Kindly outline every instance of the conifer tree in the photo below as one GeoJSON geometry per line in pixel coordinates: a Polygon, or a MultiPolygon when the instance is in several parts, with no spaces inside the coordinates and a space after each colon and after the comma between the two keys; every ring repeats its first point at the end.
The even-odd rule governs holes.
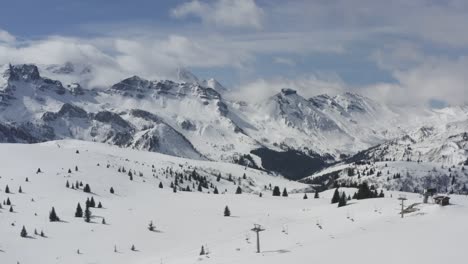
{"type": "Polygon", "coordinates": [[[236,190],[236,194],[242,194],[242,190],[240,186],[238,186],[236,190]]]}
{"type": "Polygon", "coordinates": [[[338,207],[341,207],[346,205],[347,204],[347,200],[345,192],[344,191],[340,197],[338,204],[338,207]]]}
{"type": "Polygon", "coordinates": [[[6,204],[7,205],[11,205],[11,201],[10,201],[9,197],[7,197],[6,204]]]}
{"type": "Polygon", "coordinates": [[[53,206],[49,214],[49,218],[50,222],[55,222],[60,221],[60,219],[57,215],[55,211],[55,209],[53,206]]]}
{"type": "Polygon", "coordinates": [[[383,190],[381,190],[379,196],[380,198],[384,198],[385,196],[383,192],[383,190]]]}
{"type": "Polygon", "coordinates": [[[36,174],[41,173],[41,169],[39,167],[36,172],[36,174]]]}
{"type": "Polygon", "coordinates": [[[45,235],[43,231],[41,230],[40,236],[43,237],[45,237],[45,235]]]}
{"type": "Polygon", "coordinates": [[[12,212],[10,213],[14,212],[13,206],[10,206],[9,212],[12,212]]]}
{"type": "Polygon", "coordinates": [[[5,193],[9,194],[10,192],[9,186],[7,184],[5,188],[5,193]]]}
{"type": "Polygon", "coordinates": [[[102,218],[102,222],[100,222],[104,225],[106,225],[106,221],[105,218],[102,218]]]}
{"type": "Polygon", "coordinates": [[[215,187],[213,193],[215,194],[219,194],[219,192],[217,188],[218,187],[215,187]]]}
{"type": "Polygon", "coordinates": [[[284,197],[288,197],[288,193],[286,188],[284,188],[282,195],[284,197]]]}
{"type": "Polygon", "coordinates": [[[22,235],[20,236],[24,238],[27,237],[28,234],[27,233],[25,226],[23,225],[20,235],[22,235]]]}
{"type": "Polygon", "coordinates": [[[205,255],[206,254],[204,248],[204,246],[201,246],[200,256],[201,255],[205,255]]]}
{"type": "Polygon", "coordinates": [[[340,199],[340,195],[338,189],[339,188],[336,188],[333,195],[331,202],[332,204],[337,203],[338,203],[340,199]]]}
{"type": "Polygon", "coordinates": [[[75,217],[79,217],[79,218],[83,217],[83,211],[81,207],[80,203],[78,203],[75,214],[75,217]]]}
{"type": "Polygon", "coordinates": [[[72,173],[71,169],[68,169],[68,173],[72,173]]]}
{"type": "Polygon", "coordinates": [[[90,193],[91,192],[91,188],[90,188],[89,184],[86,184],[84,188],[83,189],[84,192],[86,193],[90,193]]]}
{"type": "Polygon", "coordinates": [[[275,186],[273,190],[273,196],[281,196],[281,192],[278,186],[275,186]]]}
{"type": "Polygon", "coordinates": [[[78,171],[78,166],[75,166],[75,171],[78,171]]]}
{"type": "Polygon", "coordinates": [[[93,207],[97,207],[96,206],[95,202],[94,197],[91,197],[90,201],[89,205],[90,203],[90,207],[95,208],[93,207]]]}
{"type": "Polygon", "coordinates": [[[131,248],[132,251],[136,251],[136,248],[133,244],[131,248]]]}
{"type": "Polygon", "coordinates": [[[318,199],[319,197],[319,193],[317,189],[315,192],[314,199],[318,199]]]}
{"type": "Polygon", "coordinates": [[[89,223],[91,220],[92,213],[91,212],[88,206],[85,210],[85,212],[84,216],[85,222],[89,223]]]}
{"type": "Polygon", "coordinates": [[[110,193],[113,194],[114,194],[114,190],[112,186],[110,189],[110,193]]]}
{"type": "Polygon", "coordinates": [[[227,217],[231,216],[231,214],[230,210],[228,206],[226,206],[224,210],[224,216],[227,217]]]}
{"type": "Polygon", "coordinates": [[[221,174],[219,173],[217,177],[217,181],[220,182],[221,178],[221,174]]]}
{"type": "Polygon", "coordinates": [[[163,189],[163,185],[161,181],[159,184],[159,188],[163,189]]]}
{"type": "Polygon", "coordinates": [[[133,181],[133,175],[131,171],[132,170],[129,170],[128,175],[131,181],[133,181]]]}
{"type": "Polygon", "coordinates": [[[18,192],[20,193],[24,192],[22,190],[22,187],[20,185],[18,192]]]}
{"type": "Polygon", "coordinates": [[[154,227],[153,221],[150,221],[149,226],[148,224],[148,228],[150,231],[154,231],[155,229],[155,225],[154,227]]]}
{"type": "Polygon", "coordinates": [[[308,199],[308,197],[306,193],[305,193],[303,197],[303,199],[308,199]]]}
{"type": "Polygon", "coordinates": [[[102,202],[99,202],[97,207],[100,208],[102,208],[103,207],[101,203],[102,202]]]}
{"type": "Polygon", "coordinates": [[[66,188],[69,188],[70,186],[68,179],[66,183],[66,188]]]}

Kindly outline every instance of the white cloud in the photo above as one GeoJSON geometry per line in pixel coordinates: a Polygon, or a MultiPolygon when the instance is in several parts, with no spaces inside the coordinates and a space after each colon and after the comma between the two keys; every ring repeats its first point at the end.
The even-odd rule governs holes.
{"type": "Polygon", "coordinates": [[[347,88],[345,84],[336,76],[330,76],[311,75],[293,79],[280,77],[271,79],[259,79],[249,82],[234,89],[230,96],[232,99],[241,100],[249,102],[257,102],[265,99],[281,91],[282,88],[291,88],[297,91],[302,96],[306,98],[321,94],[328,94],[332,95],[344,92],[347,88]]]}
{"type": "Polygon", "coordinates": [[[429,102],[435,99],[453,105],[459,105],[468,104],[468,85],[468,57],[460,57],[456,59],[451,59],[426,56],[421,61],[403,69],[399,65],[395,65],[392,69],[392,74],[397,82],[393,83],[381,83],[367,86],[361,90],[365,94],[380,101],[396,105],[428,106],[429,102]]]}
{"type": "Polygon", "coordinates": [[[16,39],[15,37],[8,32],[4,30],[3,31],[0,27],[0,42],[5,42],[10,43],[15,41],[16,39]]]}
{"type": "Polygon", "coordinates": [[[264,10],[257,5],[254,0],[217,0],[210,3],[193,0],[178,6],[171,10],[172,17],[183,18],[190,16],[194,16],[200,18],[205,23],[223,27],[246,28],[261,29],[264,17],[264,10]]]}

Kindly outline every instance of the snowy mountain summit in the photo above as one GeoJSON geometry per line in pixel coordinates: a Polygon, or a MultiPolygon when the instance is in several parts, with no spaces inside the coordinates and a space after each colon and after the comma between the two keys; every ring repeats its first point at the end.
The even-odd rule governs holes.
{"type": "Polygon", "coordinates": [[[186,69],[178,69],[176,80],[148,80],[138,76],[128,77],[108,87],[94,88],[75,82],[67,83],[44,76],[82,76],[90,73],[92,67],[69,64],[40,66],[44,73],[35,65],[30,64],[2,66],[0,76],[0,141],[14,143],[34,143],[60,139],[77,139],[103,143],[194,159],[224,161],[280,173],[295,179],[310,175],[332,163],[342,161],[362,151],[367,151],[365,157],[375,159],[420,159],[454,165],[464,163],[467,159],[467,150],[463,134],[466,130],[467,108],[460,107],[452,111],[427,111],[423,114],[413,116],[355,93],[347,93],[331,96],[326,94],[305,98],[292,88],[284,88],[275,95],[251,104],[229,100],[229,90],[214,79],[201,80],[186,69]],[[275,167],[273,160],[287,161],[292,155],[304,155],[302,166],[308,168],[300,173],[286,165],[281,171],[275,167]],[[396,145],[401,145],[402,150],[396,149],[396,145]]]}

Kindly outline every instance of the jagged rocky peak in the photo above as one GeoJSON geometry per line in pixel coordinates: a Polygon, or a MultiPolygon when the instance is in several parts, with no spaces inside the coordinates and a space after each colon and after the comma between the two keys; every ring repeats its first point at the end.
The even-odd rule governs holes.
{"type": "Polygon", "coordinates": [[[282,94],[288,96],[288,95],[292,95],[297,94],[297,91],[293,89],[289,88],[282,88],[281,91],[282,94]]]}
{"type": "Polygon", "coordinates": [[[371,101],[372,100],[359,94],[350,92],[346,92],[346,93],[335,96],[334,99],[335,101],[349,112],[365,112],[368,110],[372,110],[369,108],[373,107],[370,105],[371,101]]]}
{"type": "Polygon", "coordinates": [[[69,103],[65,103],[57,113],[49,112],[43,113],[42,120],[47,122],[55,120],[58,118],[64,118],[62,117],[69,118],[86,118],[88,117],[88,113],[86,111],[79,107],[75,105],[69,103]]]}
{"type": "Polygon", "coordinates": [[[220,93],[223,93],[228,91],[228,89],[226,88],[215,79],[213,78],[211,78],[207,80],[204,80],[201,84],[206,87],[213,89],[220,93]]]}
{"type": "Polygon", "coordinates": [[[32,81],[39,80],[41,77],[37,66],[32,64],[21,64],[19,65],[9,65],[7,72],[10,81],[32,81]]]}
{"type": "Polygon", "coordinates": [[[136,75],[129,78],[123,80],[118,83],[114,84],[111,88],[115,90],[124,91],[143,91],[147,89],[151,88],[151,82],[136,75]]]}

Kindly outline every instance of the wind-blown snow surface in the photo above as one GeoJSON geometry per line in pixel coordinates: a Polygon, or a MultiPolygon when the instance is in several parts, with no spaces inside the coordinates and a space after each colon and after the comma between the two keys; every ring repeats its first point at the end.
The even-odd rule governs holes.
{"type": "MultiPolygon", "coordinates": [[[[415,206],[420,210],[400,220],[398,192],[386,192],[386,198],[351,201],[348,206],[339,208],[329,203],[332,191],[323,192],[320,199],[302,199],[303,194],[291,194],[293,189],[302,190],[305,185],[232,164],[188,160],[159,154],[122,149],[101,144],[75,141],[57,141],[34,145],[0,144],[0,200],[11,199],[15,213],[10,213],[7,206],[0,210],[0,263],[57,263],[113,263],[117,264],[186,263],[337,263],[345,262],[374,263],[462,263],[466,259],[464,238],[468,235],[468,197],[452,195],[453,206],[443,207],[431,204],[415,206]],[[177,170],[197,168],[200,174],[204,174],[222,191],[227,188],[227,194],[213,194],[194,192],[173,192],[168,186],[173,179],[161,177],[161,170],[169,167],[177,170]],[[102,209],[92,208],[92,224],[74,217],[75,208],[79,201],[84,209],[84,201],[91,196],[103,205],[102,209]],[[260,198],[256,193],[269,183],[288,188],[290,197],[272,197],[269,190],[260,198]],[[250,231],[254,223],[262,224],[266,229],[261,235],[261,254],[255,254],[255,234],[250,231]],[[253,193],[233,194],[237,186],[225,179],[229,172],[236,179],[246,172],[247,179],[242,181],[243,189],[253,193]],[[77,180],[90,185],[93,195],[64,187],[67,180],[72,183],[77,180]],[[120,166],[143,173],[142,177],[135,175],[132,182],[126,174],[117,172],[120,166]],[[62,222],[49,223],[48,213],[53,205],[62,222]],[[31,238],[20,238],[20,232],[24,224],[31,238]],[[232,217],[223,217],[223,210],[227,204],[231,210],[232,217]],[[158,232],[150,232],[147,228],[149,221],[153,221],[158,232]],[[46,238],[33,235],[34,229],[45,231],[46,238]],[[208,256],[198,256],[202,245],[209,251],[208,256]],[[209,173],[222,173],[223,179],[219,182],[209,173]],[[7,183],[13,193],[7,194],[3,192],[7,183]],[[152,174],[152,165],[155,165],[157,179],[152,174]],[[115,190],[115,195],[108,192],[111,185],[115,190]],[[39,166],[44,173],[35,174],[39,166]],[[156,186],[163,181],[163,190],[156,186]],[[103,216],[107,225],[100,224],[103,216]],[[138,251],[129,250],[133,244],[138,251]],[[23,192],[17,193],[20,185],[23,192]]],[[[408,193],[407,205],[422,201],[418,195],[408,193]]],[[[347,194],[352,194],[354,189],[346,189],[347,194]]]]}

